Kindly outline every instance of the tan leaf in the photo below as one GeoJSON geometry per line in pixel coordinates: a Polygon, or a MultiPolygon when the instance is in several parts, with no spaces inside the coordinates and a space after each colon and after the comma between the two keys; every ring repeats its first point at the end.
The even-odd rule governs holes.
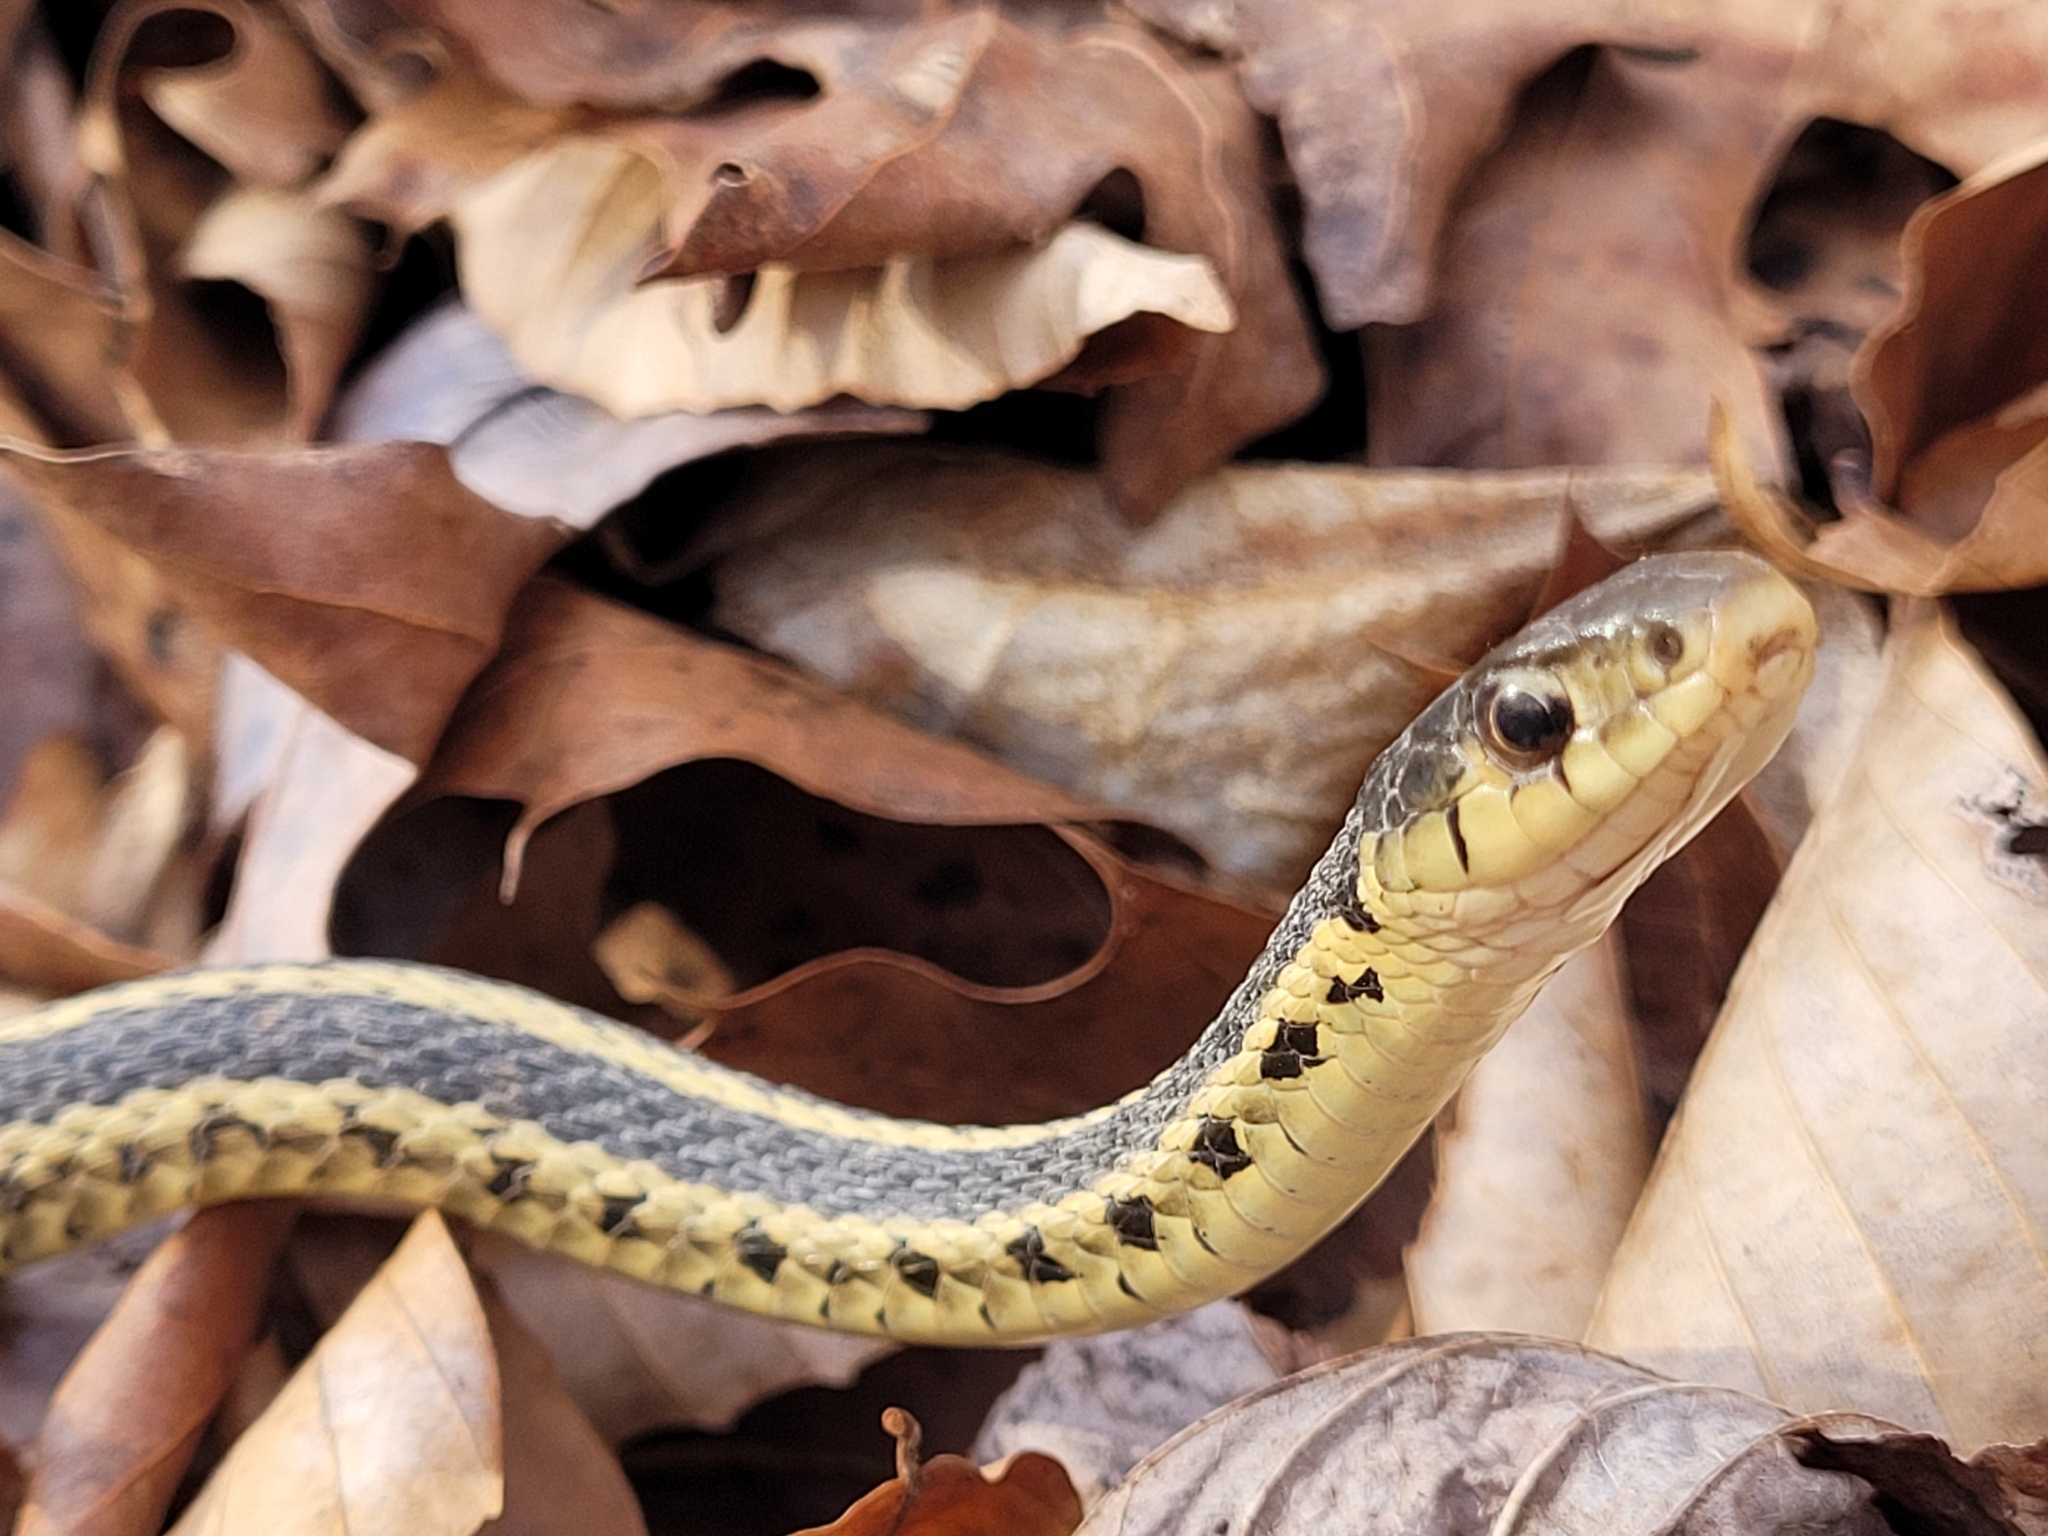
{"type": "Polygon", "coordinates": [[[2033,826],[2048,819],[2048,765],[2009,704],[1937,613],[1911,609],[1892,636],[1883,691],[1851,770],[1808,832],[1751,949],[1607,1280],[1587,1340],[1655,1366],[1766,1393],[1796,1408],[1856,1407],[1967,1447],[2037,1438],[2048,1425],[2048,1274],[2040,1235],[2048,1223],[2048,1157],[2040,1106],[2048,1096],[2048,882],[2033,826]]]}
{"type": "Polygon", "coordinates": [[[180,272],[188,278],[236,281],[261,297],[269,307],[285,365],[290,406],[286,426],[292,437],[313,438],[331,405],[335,385],[350,356],[373,297],[373,254],[361,228],[349,217],[287,190],[238,188],[225,194],[197,221],[179,257],[180,272]]]}
{"type": "MultiPolygon", "coordinates": [[[[1183,481],[1307,409],[1323,380],[1271,212],[1261,130],[1221,68],[1186,61],[1134,26],[1027,27],[980,8],[871,21],[672,10],[645,22],[692,35],[689,57],[650,63],[677,76],[645,113],[570,111],[568,101],[632,105],[617,53],[603,83],[587,77],[580,47],[647,47],[640,23],[620,21],[621,39],[595,43],[587,15],[560,13],[538,22],[563,48],[500,73],[517,94],[446,71],[420,96],[373,121],[343,155],[322,195],[412,227],[451,209],[462,234],[465,291],[537,376],[637,414],[654,398],[702,410],[709,353],[740,373],[718,400],[815,399],[834,382],[865,399],[958,406],[1025,383],[1106,394],[1099,435],[1105,472],[1119,506],[1146,515],[1183,481]],[[1079,275],[1052,259],[1047,241],[1068,245],[1077,213],[1144,240],[1144,252],[1090,253],[1079,275]],[[528,259],[537,228],[584,276],[568,293],[505,272],[528,259]],[[683,362],[609,378],[597,343],[656,346],[683,362]],[[1084,294],[1012,294],[1019,273],[1050,290],[1082,282],[1084,294]],[[1106,308],[1084,291],[1107,281],[1138,290],[1106,308]],[[762,74],[806,84],[784,94],[758,89],[762,74]],[[795,334],[779,340],[785,285],[795,334]]],[[[431,9],[491,71],[506,44],[453,5],[431,9]]]]}
{"type": "Polygon", "coordinates": [[[1636,1076],[1629,1013],[1612,936],[1570,961],[1476,1068],[1436,1127],[1438,1184],[1406,1263],[1414,1328],[1419,1334],[1485,1329],[1570,1338],[1583,1331],[1614,1250],[1649,1168],[1650,1142],[1636,1076]]]}
{"type": "Polygon", "coordinates": [[[347,137],[353,124],[338,104],[331,78],[313,53],[275,11],[232,0],[201,0],[178,7],[185,14],[210,12],[227,23],[233,38],[227,54],[197,66],[137,71],[136,87],[160,119],[228,170],[244,188],[285,189],[301,185],[322,168],[347,137]]]}
{"type": "Polygon", "coordinates": [[[1068,1536],[1080,1522],[1082,1507],[1061,1466],[1051,1459],[1028,1451],[1013,1457],[990,1475],[960,1456],[941,1455],[919,1463],[917,1422],[900,1409],[891,1408],[883,1414],[883,1424],[898,1436],[899,1477],[867,1494],[831,1525],[800,1532],[795,1536],[1068,1536]]]}
{"type": "Polygon", "coordinates": [[[802,410],[843,392],[877,404],[957,408],[1045,379],[1078,356],[1086,337],[1142,311],[1162,313],[1195,329],[1227,331],[1236,318],[1213,272],[1199,258],[1149,251],[1089,224],[1066,225],[1042,251],[937,260],[903,258],[880,268],[808,273],[766,265],[753,274],[738,321],[721,325],[725,286],[720,280],[638,282],[639,270],[658,239],[668,197],[658,168],[631,148],[601,140],[571,138],[544,149],[460,197],[454,208],[465,298],[536,380],[590,398],[622,417],[679,409],[702,414],[743,404],[802,410]]]}
{"type": "Polygon", "coordinates": [[[791,437],[917,432],[928,424],[921,414],[838,401],[814,411],[784,413],[761,408],[723,411],[707,416],[675,412],[624,422],[583,398],[540,387],[518,368],[500,340],[457,302],[424,315],[357,377],[337,409],[332,434],[342,441],[402,440],[445,444],[455,478],[493,504],[524,517],[545,517],[587,530],[661,474],[685,462],[791,437]]]}
{"type": "Polygon", "coordinates": [[[974,742],[1089,799],[1123,806],[1185,839],[1224,871],[1291,889],[1348,807],[1366,764],[1459,669],[1524,621],[1576,518],[1617,547],[1636,546],[1712,508],[1711,491],[1697,471],[1535,472],[1497,476],[1370,472],[1335,466],[1236,466],[1187,488],[1145,529],[1121,526],[1096,479],[1074,471],[924,448],[822,449],[784,458],[746,483],[715,537],[718,623],[890,712],[974,742]]]}
{"type": "Polygon", "coordinates": [[[346,1532],[358,1536],[468,1536],[504,1507],[499,1375],[484,1312],[439,1215],[428,1212],[260,1418],[240,1439],[174,1527],[175,1536],[346,1532]]]}
{"type": "Polygon", "coordinates": [[[603,1441],[614,1446],[653,1429],[682,1427],[723,1431],[762,1399],[802,1386],[848,1386],[866,1367],[899,1347],[883,1339],[839,1334],[734,1312],[693,1296],[659,1290],[491,1235],[479,1232],[471,1238],[470,1250],[480,1270],[490,1276],[512,1313],[546,1345],[568,1391],[603,1441]]]}
{"type": "Polygon", "coordinates": [[[681,1019],[701,1016],[701,999],[727,996],[736,988],[731,974],[712,948],[657,902],[642,902],[621,913],[595,939],[592,952],[618,994],[633,1003],[657,1002],[681,1019]]]}
{"type": "Polygon", "coordinates": [[[504,1392],[504,1512],[480,1528],[480,1536],[645,1536],[646,1525],[633,1490],[619,1464],[566,1389],[546,1349],[522,1325],[507,1304],[486,1293],[484,1303],[504,1392]]]}
{"type": "Polygon", "coordinates": [[[433,446],[388,444],[243,454],[197,449],[38,456],[0,442],[11,466],[34,488],[80,574],[91,577],[85,557],[112,547],[141,558],[167,596],[355,733],[415,761],[426,756],[459,692],[495,649],[506,604],[522,582],[561,543],[564,533],[552,524],[505,515],[453,481],[444,452],[433,446]]]}
{"type": "Polygon", "coordinates": [[[414,764],[349,731],[243,656],[231,653],[223,670],[219,762],[212,821],[219,832],[241,826],[242,844],[229,905],[205,952],[209,965],[328,957],[334,891],[341,872],[369,830],[419,775],[414,764]]]}
{"type": "Polygon", "coordinates": [[[61,261],[8,231],[0,231],[0,331],[8,341],[3,371],[37,421],[37,437],[68,445],[125,438],[135,430],[128,409],[137,402],[121,389],[116,366],[128,331],[117,294],[88,272],[61,261]]]}
{"type": "MultiPolygon", "coordinates": [[[[99,236],[101,262],[113,276],[135,333],[118,378],[133,392],[144,439],[250,443],[306,436],[322,414],[347,344],[335,345],[340,333],[354,334],[368,303],[367,252],[328,212],[312,237],[299,219],[288,260],[280,260],[274,229],[268,256],[258,267],[263,286],[275,292],[281,340],[235,321],[236,305],[223,305],[182,269],[186,249],[210,209],[237,185],[237,168],[246,169],[268,190],[286,165],[313,165],[338,127],[325,76],[310,54],[269,15],[235,0],[193,5],[184,0],[138,0],[117,10],[96,41],[77,131],[81,158],[93,178],[74,212],[99,236]],[[151,62],[150,26],[158,17],[197,11],[220,18],[225,47],[172,67],[151,62]],[[170,112],[231,158],[232,168],[202,152],[150,106],[150,98],[170,103],[170,112]],[[302,264],[310,255],[332,275],[354,269],[356,280],[308,293],[302,264]],[[260,121],[271,141],[260,148],[243,142],[242,127],[260,121]],[[278,75],[280,68],[314,82],[318,90],[302,92],[278,75]],[[257,30],[245,41],[243,23],[257,30]]],[[[221,269],[216,236],[199,266],[221,269]]],[[[246,252],[233,274],[240,280],[251,268],[246,252]]]]}
{"type": "Polygon", "coordinates": [[[140,936],[152,896],[185,829],[190,788],[188,755],[183,739],[173,728],[161,727],[131,766],[104,783],[98,762],[82,743],[72,736],[51,737],[26,757],[0,820],[0,880],[92,926],[117,942],[132,942],[140,936]]]}
{"type": "Polygon", "coordinates": [[[2033,312],[2039,284],[2031,254],[2048,219],[2048,150],[2038,143],[1997,163],[1917,214],[1904,235],[1908,291],[1903,308],[1857,353],[1854,384],[1872,431],[1873,458],[1867,487],[1837,475],[1841,520],[1816,523],[1786,497],[1751,487],[1732,446],[1722,450],[1741,499],[1732,506],[1760,541],[1823,577],[1867,588],[1921,594],[2025,586],[2048,578],[2048,423],[2041,414],[2040,391],[2048,381],[2048,352],[2030,328],[2011,317],[2033,312]]]}
{"type": "Polygon", "coordinates": [[[1879,1536],[1886,1528],[1858,1479],[1799,1467],[1783,1430],[1797,1422],[1786,1411],[1737,1392],[1670,1382],[1620,1361],[1564,1344],[1498,1335],[1464,1335],[1388,1346],[1306,1371],[1218,1411],[1148,1458],[1082,1522],[1081,1536],[1243,1529],[1288,1536],[1341,1529],[1368,1535],[1496,1528],[1567,1533],[1641,1533],[1743,1528],[1711,1523],[1728,1505],[1766,1508],[1781,1527],[1879,1536]]]}
{"type": "Polygon", "coordinates": [[[57,1389],[37,1437],[35,1473],[19,1525],[22,1536],[157,1531],[202,1433],[231,1382],[252,1339],[274,1259],[295,1213],[289,1205],[267,1202],[222,1207],[199,1214],[155,1250],[57,1389]]]}

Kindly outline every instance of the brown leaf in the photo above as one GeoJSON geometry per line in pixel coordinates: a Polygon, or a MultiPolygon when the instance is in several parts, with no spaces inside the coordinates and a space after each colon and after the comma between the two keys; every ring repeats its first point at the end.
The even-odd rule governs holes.
{"type": "Polygon", "coordinates": [[[181,23],[192,26],[191,13],[212,14],[225,23],[232,37],[227,53],[183,67],[137,69],[132,86],[164,122],[223,167],[244,187],[280,190],[300,186],[325,167],[353,128],[351,116],[340,107],[332,78],[314,54],[277,12],[237,0],[180,0],[181,23]]]}
{"type": "Polygon", "coordinates": [[[144,558],[167,596],[347,727],[383,747],[420,761],[430,751],[455,697],[496,649],[505,608],[518,587],[563,540],[559,527],[501,513],[454,481],[442,450],[433,446],[393,444],[240,454],[199,449],[36,456],[0,443],[11,465],[39,494],[61,541],[84,556],[111,546],[144,558]]]}
{"type": "Polygon", "coordinates": [[[1697,471],[1536,472],[1500,476],[1372,472],[1337,466],[1234,466],[1187,488],[1143,530],[1120,525],[1096,477],[1045,465],[925,447],[818,449],[782,457],[744,482],[700,557],[716,556],[717,622],[888,711],[975,742],[1090,799],[1118,804],[1175,833],[1228,873],[1289,890],[1323,848],[1371,759],[1463,666],[1526,619],[1572,523],[1583,521],[1618,547],[1635,548],[1712,508],[1711,491],[1697,471]]]}
{"type": "Polygon", "coordinates": [[[1859,1408],[1970,1447],[2033,1438],[2048,1419],[2048,1277],[2039,1235],[2048,1220],[2048,1155],[2039,1129],[2048,1062],[2041,1031],[2048,1014],[2048,883],[2034,825],[2048,818],[2048,766],[2018,716],[1936,612],[1922,606],[1894,630],[1881,697],[1851,770],[1809,830],[1751,947],[1604,1288],[1587,1341],[1660,1367],[1768,1394],[1800,1409],[1859,1408]]]}
{"type": "Polygon", "coordinates": [[[1635,1023],[1644,1090],[1659,1127],[1670,1117],[1724,1001],[1736,970],[1783,873],[1785,857],[1740,797],[1709,822],[1700,835],[1651,874],[1623,908],[1618,925],[1625,947],[1624,976],[1629,1007],[1635,1023]]]}
{"type": "Polygon", "coordinates": [[[52,736],[28,755],[0,818],[0,881],[81,920],[117,942],[135,942],[141,935],[152,897],[185,830],[190,789],[188,755],[182,736],[168,727],[158,729],[131,766],[105,783],[97,759],[75,736],[52,736]]]}
{"type": "Polygon", "coordinates": [[[503,1302],[485,1294],[484,1308],[503,1386],[504,1416],[504,1512],[479,1528],[479,1536],[646,1536],[640,1506],[619,1464],[566,1389],[547,1352],[503,1302]]]}
{"type": "Polygon", "coordinates": [[[2048,343],[2017,316],[2034,314],[2041,296],[2034,254],[2048,225],[2048,167],[2038,143],[2001,161],[1917,214],[1904,235],[1908,290],[1904,307],[1857,355],[1853,384],[1872,431],[1873,455],[1867,489],[1838,474],[1842,521],[1817,524],[1781,497],[1748,495],[1744,508],[1775,547],[1793,549],[1803,569],[1852,585],[1919,594],[2025,586],[2048,579],[2048,428],[2037,396],[2048,379],[2048,343]]]}
{"type": "Polygon", "coordinates": [[[504,1508],[498,1370],[484,1311],[440,1216],[430,1211],[417,1220],[405,1241],[298,1370],[262,1417],[243,1434],[173,1529],[174,1535],[323,1536],[341,1529],[358,1536],[467,1536],[504,1508]]]}
{"type": "MultiPolygon", "coordinates": [[[[267,251],[224,258],[219,227],[197,248],[199,259],[189,276],[186,263],[213,210],[240,185],[282,194],[281,176],[316,168],[342,127],[324,70],[300,41],[270,14],[235,0],[130,0],[98,36],[81,113],[79,143],[94,179],[77,212],[105,243],[103,258],[136,331],[121,374],[137,397],[130,414],[150,415],[145,438],[236,443],[307,437],[317,425],[369,300],[369,252],[361,237],[330,212],[309,210],[292,224],[290,245],[280,246],[274,219],[267,251]],[[275,342],[233,319],[236,306],[196,280],[232,275],[275,302],[275,342]],[[310,256],[327,281],[308,285],[305,264],[310,256]],[[188,140],[169,118],[199,136],[188,140]]],[[[231,200],[221,218],[249,223],[248,206],[231,200]]]]}
{"type": "Polygon", "coordinates": [[[187,278],[239,282],[268,304],[283,358],[290,409],[285,426],[289,437],[308,440],[316,435],[332,401],[334,387],[351,355],[374,294],[371,253],[356,221],[290,190],[238,188],[222,195],[194,225],[179,258],[179,272],[187,278]]]}
{"type": "Polygon", "coordinates": [[[917,1424],[899,1408],[885,1412],[883,1424],[899,1437],[899,1477],[869,1493],[829,1526],[812,1528],[795,1536],[1068,1536],[1081,1521],[1082,1506],[1059,1463],[1029,1451],[1013,1457],[991,1477],[960,1456],[942,1455],[917,1463],[917,1424]]]}
{"type": "Polygon", "coordinates": [[[1436,1127],[1438,1182],[1420,1232],[1405,1256],[1415,1332],[1487,1329],[1568,1338],[1582,1333],[1610,1260],[1649,1168],[1650,1153],[1617,948],[1611,937],[1567,963],[1495,1048],[1481,1060],[1436,1127]]]}
{"type": "Polygon", "coordinates": [[[177,965],[179,957],[121,943],[25,892],[0,886],[0,976],[23,988],[47,997],[67,995],[155,973],[177,965]]]}
{"type": "MultiPolygon", "coordinates": [[[[976,9],[905,22],[726,20],[712,50],[734,82],[762,69],[805,78],[811,90],[675,114],[573,119],[558,84],[520,73],[520,101],[455,73],[367,128],[344,154],[323,195],[413,227],[450,210],[461,233],[464,292],[539,379],[595,397],[622,413],[764,401],[786,409],[842,390],[871,401],[955,407],[1029,384],[1108,392],[1100,438],[1106,472],[1119,505],[1148,513],[1183,480],[1302,412],[1321,389],[1321,370],[1291,287],[1267,199],[1258,127],[1221,70],[1187,65],[1135,27],[1034,28],[976,9]],[[1146,241],[1136,249],[1074,216],[1099,208],[1107,222],[1146,241]]],[[[714,24],[717,13],[671,11],[667,22],[714,24]]],[[[618,80],[574,100],[615,101],[618,80]]],[[[552,64],[575,75],[574,43],[552,64]]]]}
{"type": "Polygon", "coordinates": [[[90,273],[67,264],[7,231],[0,231],[0,332],[8,340],[1,371],[37,419],[38,436],[67,445],[126,438],[135,430],[116,368],[126,344],[128,330],[118,296],[90,273]]]}
{"type": "Polygon", "coordinates": [[[1709,398],[1723,397],[1754,460],[1777,467],[1781,430],[1748,347],[1759,310],[1740,262],[1751,219],[1782,154],[1806,124],[1821,116],[1881,127],[1933,160],[1969,172],[2040,131],[2043,79],[2040,17],[1962,0],[1937,7],[1629,4],[1605,0],[1447,18],[1440,7],[1389,3],[1337,12],[1295,0],[1264,0],[1223,12],[1185,0],[1149,0],[1140,9],[1194,40],[1238,53],[1248,96],[1279,119],[1306,202],[1304,249],[1334,323],[1418,322],[1368,335],[1374,462],[1482,465],[1699,460],[1709,398]]]}
{"type": "Polygon", "coordinates": [[[295,1213],[291,1205],[254,1201],[201,1212],[158,1248],[141,1267],[121,1302],[76,1361],[52,1401],[36,1443],[35,1468],[19,1527],[23,1536],[79,1536],[156,1531],[194,1450],[249,1346],[268,1287],[270,1266],[295,1213]]]}
{"type": "Polygon", "coordinates": [[[1991,1446],[1966,1463],[1957,1460],[1944,1443],[1932,1437],[1887,1431],[1842,1417],[1821,1414],[1790,1431],[1801,1465],[1851,1473],[1869,1483],[1886,1500],[1892,1529],[1912,1520],[1930,1530],[1998,1530],[2020,1536],[2041,1536],[2048,1531],[2048,1439],[2027,1447],[1991,1446]]]}
{"type": "MultiPolygon", "coordinates": [[[[415,801],[454,794],[518,804],[507,845],[510,876],[534,827],[568,807],[607,794],[620,850],[606,889],[627,903],[660,899],[717,949],[745,989],[716,1003],[720,1028],[709,1049],[721,1059],[890,1112],[995,1122],[1088,1108],[1149,1078],[1207,1021],[1264,939],[1270,915],[1201,895],[1128,862],[1070,824],[1092,808],[958,746],[924,736],[766,662],[543,579],[520,602],[500,658],[474,685],[415,801]],[[1042,1042],[1053,1031],[1085,1031],[1086,1050],[1046,1051],[1042,1042]],[[888,1051],[849,1049],[862,1036],[889,1041],[888,1051]],[[1100,1029],[1112,1016],[1145,1026],[1100,1029]]],[[[416,934],[413,941],[448,964],[475,958],[416,934]]],[[[401,818],[364,851],[406,834],[401,818]]]]}
{"type": "Polygon", "coordinates": [[[1857,1479],[1799,1467],[1784,1432],[1794,1416],[1742,1393],[1670,1382],[1615,1359],[1560,1343],[1481,1333],[1391,1345],[1306,1371],[1216,1412],[1142,1463],[1081,1525],[1082,1536],[1246,1529],[1286,1536],[1339,1529],[1358,1533],[1447,1532],[1493,1528],[1553,1531],[1573,1535],[1789,1528],[1879,1536],[1888,1529],[1857,1479]],[[1730,1507],[1767,1509],[1774,1524],[1758,1527],[1728,1519],[1730,1507]]]}

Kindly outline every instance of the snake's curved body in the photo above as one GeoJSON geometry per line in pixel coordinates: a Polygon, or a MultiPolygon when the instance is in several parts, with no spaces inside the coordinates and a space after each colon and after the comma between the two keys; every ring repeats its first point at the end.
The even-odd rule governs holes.
{"type": "Polygon", "coordinates": [[[16,1265],[183,1205],[269,1194],[358,1194],[417,1201],[595,1263],[774,1316],[937,1343],[1017,1341],[1132,1324],[1247,1287],[1315,1241],[1370,1191],[1550,973],[1603,930],[1626,895],[1776,750],[1813,664],[1814,620],[1796,589],[1749,556],[1711,555],[1645,561],[1560,608],[1484,659],[1375,762],[1351,814],[1226,1008],[1180,1063],[1116,1105],[1050,1125],[961,1129],[864,1114],[729,1071],[523,989],[426,967],[368,962],[204,972],[154,979],[68,1000],[0,1026],[0,1262],[16,1265]]]}

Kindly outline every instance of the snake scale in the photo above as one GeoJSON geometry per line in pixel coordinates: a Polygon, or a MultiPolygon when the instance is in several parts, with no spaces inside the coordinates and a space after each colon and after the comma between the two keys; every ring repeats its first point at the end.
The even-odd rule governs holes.
{"type": "Polygon", "coordinates": [[[202,971],[145,980],[58,1002],[0,1025],[0,1263],[13,1267],[183,1206],[265,1195],[356,1195],[414,1201],[586,1261],[772,1316],[931,1343],[1015,1342],[1139,1323],[1249,1286],[1304,1250],[1364,1198],[1558,965],[1603,932],[1627,894],[1734,794],[1780,745],[1814,664],[1813,613],[1792,584],[1747,554],[1696,554],[1643,560],[1554,610],[1479,661],[1374,762],[1344,825],[1223,1011],[1179,1062],[1117,1104],[1042,1126],[946,1127],[860,1112],[724,1069],[627,1028],[516,987],[426,966],[361,961],[202,971]]]}

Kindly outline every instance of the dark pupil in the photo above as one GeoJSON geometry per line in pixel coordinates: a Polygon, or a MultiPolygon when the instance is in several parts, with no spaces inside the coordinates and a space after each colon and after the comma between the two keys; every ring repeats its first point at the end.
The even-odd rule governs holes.
{"type": "Polygon", "coordinates": [[[1562,697],[1546,697],[1520,689],[1508,688],[1498,694],[1493,707],[1493,719],[1496,732],[1502,742],[1517,751],[1535,753],[1554,749],[1569,736],[1572,728],[1572,717],[1569,701],[1562,697]]]}

